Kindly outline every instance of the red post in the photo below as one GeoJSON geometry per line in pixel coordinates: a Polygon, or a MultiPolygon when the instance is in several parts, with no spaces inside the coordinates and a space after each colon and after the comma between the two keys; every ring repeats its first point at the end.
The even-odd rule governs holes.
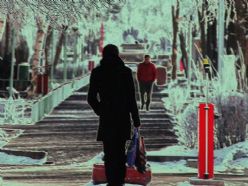
{"type": "Polygon", "coordinates": [[[166,77],[167,75],[166,68],[161,66],[159,67],[157,67],[156,71],[157,71],[156,75],[157,74],[156,80],[157,78],[157,83],[158,87],[160,85],[165,85],[166,83],[166,77]]]}
{"type": "Polygon", "coordinates": [[[88,60],[88,71],[92,71],[94,67],[94,61],[90,60],[89,62],[88,60]]]}
{"type": "Polygon", "coordinates": [[[37,80],[36,93],[38,94],[42,93],[42,74],[38,74],[37,76],[37,80]]]}
{"type": "Polygon", "coordinates": [[[104,27],[103,23],[101,23],[100,34],[99,46],[99,50],[100,54],[102,54],[104,42],[104,27]]]}
{"type": "Polygon", "coordinates": [[[210,179],[214,177],[214,105],[212,104],[204,103],[200,103],[199,106],[199,116],[198,141],[199,142],[198,147],[198,178],[201,179],[210,179]]]}
{"type": "Polygon", "coordinates": [[[36,93],[38,94],[42,94],[41,93],[45,95],[49,92],[48,85],[48,75],[46,74],[38,74],[37,79],[38,77],[37,82],[36,93]]]}
{"type": "Polygon", "coordinates": [[[48,74],[43,74],[43,91],[42,91],[44,95],[48,94],[49,91],[48,86],[49,82],[49,78],[48,74]]]}

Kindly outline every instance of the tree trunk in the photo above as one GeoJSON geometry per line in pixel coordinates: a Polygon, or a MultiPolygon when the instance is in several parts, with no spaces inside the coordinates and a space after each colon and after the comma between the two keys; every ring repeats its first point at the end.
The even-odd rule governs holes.
{"type": "Polygon", "coordinates": [[[173,49],[172,54],[172,78],[174,81],[177,77],[177,41],[178,27],[179,11],[179,0],[177,0],[176,11],[174,6],[172,6],[172,15],[173,31],[173,40],[172,51],[173,49]]]}
{"type": "Polygon", "coordinates": [[[240,90],[244,89],[244,84],[243,80],[247,81],[248,73],[248,61],[247,42],[248,42],[247,38],[248,32],[246,28],[248,27],[248,16],[247,18],[248,10],[247,12],[248,7],[247,6],[248,0],[235,0],[234,4],[229,0],[228,4],[231,9],[231,14],[230,16],[232,21],[229,23],[226,35],[228,36],[226,41],[227,49],[227,54],[235,54],[236,56],[240,56],[240,54],[239,45],[240,45],[243,56],[244,62],[240,61],[243,59],[239,58],[237,61],[237,72],[241,74],[237,74],[238,82],[238,89],[240,90]],[[245,77],[241,77],[243,76],[241,72],[243,70],[242,67],[242,63],[246,64],[245,65],[246,70],[245,77]]]}
{"type": "Polygon", "coordinates": [[[6,21],[2,18],[0,18],[0,41],[2,41],[3,34],[6,21]]]}
{"type": "MultiPolygon", "coordinates": [[[[11,37],[12,39],[11,30],[11,20],[9,15],[7,15],[6,20],[5,29],[4,40],[3,38],[1,45],[2,43],[2,54],[3,60],[2,67],[1,67],[3,72],[2,73],[1,75],[3,79],[8,79],[10,78],[11,62],[11,55],[12,57],[11,50],[11,37]]],[[[4,90],[6,90],[6,87],[10,84],[6,81],[3,86],[4,90]]]]}
{"type": "Polygon", "coordinates": [[[206,6],[206,1],[204,0],[204,3],[203,1],[201,11],[198,11],[198,18],[200,27],[201,37],[201,50],[203,58],[206,58],[206,37],[205,26],[205,22],[206,6]]]}
{"type": "Polygon", "coordinates": [[[40,58],[41,56],[43,43],[45,34],[43,28],[44,30],[44,24],[42,19],[41,18],[37,18],[36,20],[37,28],[36,38],[34,46],[34,53],[32,59],[32,80],[31,80],[34,87],[33,86],[33,90],[36,90],[37,80],[38,70],[40,58]]]}
{"type": "Polygon", "coordinates": [[[10,17],[11,16],[7,15],[6,22],[5,37],[5,42],[4,51],[4,55],[6,55],[10,54],[11,50],[10,52],[10,48],[11,32],[11,28],[10,17]]]}
{"type": "Polygon", "coordinates": [[[182,60],[184,67],[186,76],[188,79],[188,67],[187,69],[188,65],[188,55],[186,49],[185,38],[182,32],[179,34],[180,44],[180,46],[182,54],[182,60]]]}
{"type": "Polygon", "coordinates": [[[50,69],[51,69],[49,65],[51,64],[51,55],[50,51],[52,39],[53,31],[53,29],[51,23],[48,27],[47,31],[47,35],[45,43],[45,67],[46,65],[45,69],[45,73],[48,74],[50,74],[50,69]]]}
{"type": "Polygon", "coordinates": [[[55,57],[54,60],[53,65],[54,63],[54,69],[56,69],[56,65],[58,64],[61,53],[62,48],[65,38],[65,33],[68,27],[69,26],[64,26],[63,24],[63,27],[59,37],[58,43],[56,47],[55,57]]]}
{"type": "MultiPolygon", "coordinates": [[[[215,69],[218,71],[218,65],[217,61],[218,56],[217,45],[217,22],[215,19],[212,23],[208,23],[207,29],[207,33],[206,48],[206,54],[211,60],[215,69]]],[[[217,75],[214,70],[212,72],[215,74],[211,74],[215,76],[217,75]]]]}
{"type": "Polygon", "coordinates": [[[0,18],[0,56],[3,57],[4,53],[4,33],[6,25],[6,18],[0,18]]]}
{"type": "Polygon", "coordinates": [[[248,61],[247,50],[246,45],[247,47],[247,40],[246,38],[248,34],[247,28],[248,26],[248,16],[247,18],[248,12],[248,0],[236,0],[235,3],[237,16],[237,20],[235,25],[235,29],[237,37],[237,40],[240,44],[244,58],[243,57],[246,68],[246,77],[242,77],[244,78],[248,78],[248,61]]]}

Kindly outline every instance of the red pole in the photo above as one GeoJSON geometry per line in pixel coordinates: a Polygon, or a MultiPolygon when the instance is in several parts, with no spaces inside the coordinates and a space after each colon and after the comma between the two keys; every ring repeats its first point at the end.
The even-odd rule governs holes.
{"type": "Polygon", "coordinates": [[[210,179],[214,177],[214,105],[212,104],[204,103],[200,103],[199,106],[199,120],[198,143],[199,141],[198,148],[198,178],[203,179],[210,179]]]}
{"type": "Polygon", "coordinates": [[[91,72],[94,68],[94,61],[90,60],[89,62],[88,60],[88,71],[90,71],[91,72]]]}
{"type": "Polygon", "coordinates": [[[101,54],[102,54],[104,42],[104,27],[103,23],[101,23],[100,34],[99,48],[100,55],[101,54]]]}

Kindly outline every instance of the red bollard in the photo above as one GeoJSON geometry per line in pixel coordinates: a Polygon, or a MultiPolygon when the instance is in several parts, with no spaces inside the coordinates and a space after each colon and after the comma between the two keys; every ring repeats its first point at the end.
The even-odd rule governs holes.
{"type": "Polygon", "coordinates": [[[38,94],[42,93],[42,74],[38,74],[37,77],[37,81],[36,90],[37,95],[38,94]]]}
{"type": "Polygon", "coordinates": [[[198,143],[199,141],[198,148],[198,178],[201,179],[212,179],[214,176],[214,105],[212,104],[204,103],[200,103],[199,106],[199,111],[198,115],[199,119],[198,138],[198,143]]]}
{"type": "Polygon", "coordinates": [[[48,80],[48,76],[49,78],[48,74],[43,74],[43,91],[42,91],[45,96],[49,91],[48,86],[49,81],[48,80]]]}
{"type": "Polygon", "coordinates": [[[88,71],[92,71],[94,67],[94,61],[90,60],[89,62],[88,60],[88,71]]]}
{"type": "Polygon", "coordinates": [[[36,92],[37,94],[41,94],[41,93],[45,95],[47,94],[49,90],[48,89],[48,75],[46,74],[38,74],[37,79],[38,77],[37,81],[36,92]]]}
{"type": "Polygon", "coordinates": [[[157,67],[156,72],[157,70],[156,74],[157,72],[157,78],[156,76],[157,80],[157,83],[155,83],[159,86],[160,85],[165,85],[166,83],[166,77],[167,75],[166,68],[161,66],[159,67],[157,67]]]}

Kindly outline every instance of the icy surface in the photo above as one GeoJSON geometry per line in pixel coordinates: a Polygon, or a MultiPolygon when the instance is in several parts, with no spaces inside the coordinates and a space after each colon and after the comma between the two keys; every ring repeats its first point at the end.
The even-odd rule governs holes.
{"type": "Polygon", "coordinates": [[[46,162],[46,158],[38,160],[33,159],[28,157],[20,156],[11,155],[1,152],[0,153],[0,164],[18,165],[41,165],[46,162]]]}
{"type": "Polygon", "coordinates": [[[192,168],[186,166],[186,160],[179,160],[181,161],[168,162],[164,162],[160,163],[156,162],[148,162],[148,163],[151,167],[152,173],[196,173],[196,169],[192,168]]]}
{"type": "MultiPolygon", "coordinates": [[[[95,186],[92,182],[90,182],[84,185],[85,186],[95,186]]],[[[132,184],[125,184],[125,186],[140,186],[142,185],[132,184]]],[[[106,184],[98,184],[97,186],[106,186],[106,184]]]]}
{"type": "Polygon", "coordinates": [[[177,186],[193,186],[187,181],[179,183],[178,182],[177,186]]]}
{"type": "Polygon", "coordinates": [[[215,158],[216,156],[215,163],[215,170],[218,171],[224,171],[232,169],[236,170],[238,172],[242,172],[242,170],[247,169],[248,169],[248,141],[246,141],[222,149],[218,150],[215,151],[215,158]]]}
{"type": "MultiPolygon", "coordinates": [[[[244,169],[248,169],[248,141],[239,143],[229,147],[224,148],[219,150],[215,150],[214,155],[215,153],[215,172],[234,171],[238,173],[243,173],[244,169]]],[[[179,160],[181,161],[167,162],[161,162],[163,163],[155,162],[147,162],[151,167],[152,172],[155,173],[197,173],[197,169],[188,167],[186,165],[186,160],[179,160]]],[[[153,151],[147,152],[147,155],[164,156],[197,156],[197,149],[189,149],[183,146],[172,146],[159,150],[161,151],[153,151]]],[[[87,162],[83,163],[83,167],[84,166],[91,168],[93,164],[98,163],[103,163],[102,158],[104,153],[101,153],[96,156],[87,162]]]]}
{"type": "Polygon", "coordinates": [[[19,136],[21,133],[22,135],[23,130],[18,130],[18,129],[14,131],[11,133],[11,132],[9,133],[2,129],[0,129],[0,148],[6,145],[10,140],[15,138],[19,136]]]}
{"type": "Polygon", "coordinates": [[[84,163],[82,163],[82,166],[88,168],[93,168],[91,167],[95,164],[102,163],[104,163],[102,160],[104,153],[102,152],[100,153],[94,157],[90,160],[84,163]]]}
{"type": "Polygon", "coordinates": [[[6,132],[4,130],[0,129],[0,147],[2,147],[8,143],[8,136],[6,132]]]}
{"type": "Polygon", "coordinates": [[[154,155],[154,156],[158,155],[159,157],[159,155],[170,156],[168,155],[174,156],[178,155],[183,156],[195,156],[197,155],[197,151],[194,149],[190,149],[184,146],[176,145],[175,146],[171,146],[166,148],[161,149],[163,150],[157,151],[151,151],[147,152],[147,155],[154,155]]]}

